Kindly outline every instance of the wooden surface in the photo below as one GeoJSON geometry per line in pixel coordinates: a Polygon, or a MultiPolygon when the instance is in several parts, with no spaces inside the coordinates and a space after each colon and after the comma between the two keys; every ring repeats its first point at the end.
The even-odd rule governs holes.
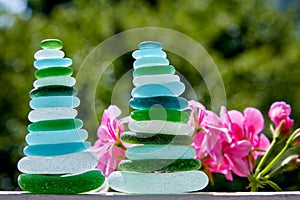
{"type": "Polygon", "coordinates": [[[300,199],[300,192],[278,192],[274,193],[270,192],[264,193],[266,192],[250,193],[245,192],[239,193],[193,193],[189,194],[167,195],[133,195],[114,193],[96,193],[77,195],[50,195],[34,194],[30,194],[22,192],[14,192],[0,191],[0,200],[164,200],[168,199],[175,200],[223,200],[221,199],[230,200],[291,200],[296,200],[300,199]]]}

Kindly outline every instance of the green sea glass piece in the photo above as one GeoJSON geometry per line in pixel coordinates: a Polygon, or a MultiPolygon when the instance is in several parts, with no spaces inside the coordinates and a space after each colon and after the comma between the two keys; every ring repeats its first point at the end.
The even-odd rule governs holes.
{"type": "Polygon", "coordinates": [[[196,170],[200,168],[200,161],[196,159],[178,159],[174,160],[170,159],[148,159],[146,160],[123,160],[119,163],[118,167],[121,171],[125,171],[146,172],[159,171],[166,172],[181,171],[196,170]]]}
{"type": "Polygon", "coordinates": [[[175,70],[176,71],[174,67],[170,65],[165,65],[167,66],[159,66],[143,67],[139,68],[134,70],[133,75],[133,77],[141,76],[145,75],[149,75],[164,74],[175,74],[175,70]]]}
{"type": "Polygon", "coordinates": [[[53,194],[75,194],[82,193],[97,189],[103,184],[105,180],[105,176],[98,170],[91,170],[80,174],[76,174],[61,176],[52,176],[32,174],[23,174],[19,175],[18,180],[18,184],[23,190],[28,191],[32,193],[53,194]]]}
{"type": "Polygon", "coordinates": [[[142,133],[128,132],[124,132],[121,136],[121,140],[126,143],[133,144],[161,144],[180,145],[190,145],[192,142],[192,137],[187,135],[180,135],[160,134],[142,133]]]}
{"type": "Polygon", "coordinates": [[[83,124],[82,120],[78,119],[74,119],[70,118],[72,119],[66,119],[48,120],[40,121],[32,123],[28,126],[28,130],[29,132],[46,131],[65,130],[73,129],[77,128],[81,128],[83,125],[83,124]]]}
{"type": "Polygon", "coordinates": [[[135,110],[132,112],[131,113],[131,118],[137,121],[150,120],[163,120],[176,122],[187,123],[189,119],[189,116],[187,112],[183,111],[175,110],[160,108],[151,108],[148,110],[135,110]]]}
{"type": "Polygon", "coordinates": [[[43,49],[61,49],[63,48],[63,44],[61,40],[57,39],[44,39],[46,40],[42,40],[40,43],[40,47],[43,49]]]}
{"type": "Polygon", "coordinates": [[[77,94],[77,89],[73,87],[66,86],[60,85],[53,85],[49,86],[45,86],[34,89],[30,91],[29,95],[32,99],[33,98],[44,96],[72,96],[77,94]]]}
{"type": "Polygon", "coordinates": [[[43,68],[35,72],[35,77],[38,79],[47,77],[56,76],[71,76],[73,72],[73,69],[70,67],[50,67],[48,68],[43,68]]]}

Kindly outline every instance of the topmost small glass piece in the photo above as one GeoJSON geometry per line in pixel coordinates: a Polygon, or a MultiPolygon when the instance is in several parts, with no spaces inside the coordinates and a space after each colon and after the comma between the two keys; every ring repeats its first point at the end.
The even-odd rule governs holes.
{"type": "Polygon", "coordinates": [[[57,39],[44,39],[46,40],[42,40],[40,43],[40,47],[43,49],[61,49],[63,48],[63,44],[61,40],[57,39]]]}
{"type": "Polygon", "coordinates": [[[152,41],[146,41],[142,42],[138,45],[139,49],[162,49],[162,44],[158,42],[152,41]]]}

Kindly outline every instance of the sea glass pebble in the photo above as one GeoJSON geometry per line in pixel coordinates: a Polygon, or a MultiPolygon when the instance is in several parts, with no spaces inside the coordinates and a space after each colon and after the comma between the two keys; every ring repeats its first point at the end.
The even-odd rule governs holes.
{"type": "Polygon", "coordinates": [[[91,146],[90,142],[71,142],[73,143],[68,143],[50,144],[30,145],[26,146],[23,150],[23,153],[27,156],[56,156],[63,155],[67,154],[74,153],[86,150],[91,146]]]}
{"type": "Polygon", "coordinates": [[[80,104],[80,100],[78,97],[68,96],[47,96],[43,97],[39,97],[35,98],[30,101],[30,107],[33,109],[49,107],[78,107],[80,104]]]}
{"type": "Polygon", "coordinates": [[[49,77],[54,76],[71,76],[73,72],[73,69],[69,67],[48,67],[50,68],[45,68],[38,70],[35,72],[35,76],[37,79],[49,77]]]}
{"type": "Polygon", "coordinates": [[[39,97],[44,96],[69,96],[76,95],[77,93],[77,89],[72,87],[66,86],[62,86],[64,85],[59,86],[55,85],[56,86],[45,86],[41,87],[31,90],[29,94],[31,98],[39,97]]]}
{"type": "Polygon", "coordinates": [[[88,151],[84,151],[82,152],[75,153],[59,156],[51,156],[47,157],[37,156],[23,157],[18,163],[18,168],[21,172],[31,174],[62,174],[77,173],[87,171],[96,167],[98,163],[97,159],[94,154],[88,151]]]}
{"type": "Polygon", "coordinates": [[[188,159],[193,158],[196,154],[195,150],[192,147],[179,145],[142,145],[140,146],[136,146],[129,148],[125,151],[126,157],[131,160],[156,159],[188,159]]]}
{"type": "Polygon", "coordinates": [[[170,109],[183,110],[188,108],[188,101],[184,98],[180,97],[162,96],[161,97],[157,97],[141,98],[132,98],[130,101],[130,107],[134,108],[135,109],[148,109],[154,105],[160,105],[165,108],[168,109],[170,109]]]}
{"type": "Polygon", "coordinates": [[[208,179],[207,175],[203,172],[199,171],[188,171],[169,173],[146,173],[117,171],[112,173],[109,177],[109,184],[111,188],[117,191],[122,192],[128,193],[155,194],[165,194],[182,193],[196,191],[200,190],[206,187],[208,183],[208,179]]]}
{"type": "Polygon", "coordinates": [[[180,145],[188,145],[192,144],[192,137],[187,135],[180,135],[160,134],[140,133],[130,132],[124,132],[121,136],[121,140],[126,143],[133,144],[161,144],[180,145]]]}
{"type": "Polygon", "coordinates": [[[85,141],[88,137],[88,134],[86,130],[82,129],[70,129],[72,130],[68,130],[60,131],[62,130],[56,131],[48,131],[36,132],[32,132],[26,135],[25,140],[28,145],[43,144],[50,144],[74,142],[81,142],[85,141]]]}
{"type": "Polygon", "coordinates": [[[179,76],[170,74],[163,74],[159,75],[155,75],[139,76],[133,79],[133,83],[136,87],[137,86],[148,84],[159,83],[176,82],[179,82],[180,80],[179,76]]]}
{"type": "Polygon", "coordinates": [[[51,176],[32,174],[23,174],[19,175],[18,180],[19,185],[23,190],[28,191],[32,193],[57,194],[75,194],[82,193],[97,189],[105,182],[105,177],[100,170],[91,170],[80,174],[76,174],[59,176],[51,176]]]}
{"type": "Polygon", "coordinates": [[[128,171],[143,172],[160,171],[165,172],[178,171],[182,171],[195,170],[199,169],[200,165],[200,161],[196,159],[178,159],[174,160],[170,159],[148,159],[146,160],[123,160],[119,162],[118,168],[122,171],[128,171]]]}
{"type": "Polygon", "coordinates": [[[43,49],[38,51],[34,54],[34,58],[38,60],[41,59],[58,58],[62,58],[66,55],[65,54],[63,51],[56,49],[43,49]]]}
{"type": "Polygon", "coordinates": [[[61,40],[57,39],[44,39],[46,40],[42,40],[40,43],[40,47],[43,49],[61,49],[63,46],[63,44],[61,40]]]}
{"type": "Polygon", "coordinates": [[[153,133],[169,134],[174,135],[189,135],[192,131],[192,127],[188,124],[181,123],[175,122],[171,122],[159,120],[151,120],[149,121],[133,121],[129,122],[128,126],[131,131],[134,132],[153,133]]]}
{"type": "Polygon", "coordinates": [[[72,65],[72,59],[68,58],[53,58],[51,59],[42,59],[34,61],[34,67],[38,69],[46,68],[51,67],[68,67],[72,65]]]}
{"type": "Polygon", "coordinates": [[[55,76],[53,77],[47,77],[35,80],[33,84],[33,86],[37,88],[37,87],[50,86],[60,85],[67,86],[71,87],[75,85],[76,81],[74,77],[59,76],[55,76]]]}
{"type": "Polygon", "coordinates": [[[141,67],[156,66],[160,66],[169,65],[170,64],[168,59],[167,58],[159,57],[142,57],[144,58],[137,59],[133,64],[134,69],[140,68],[141,67]]]}
{"type": "Polygon", "coordinates": [[[71,118],[75,118],[77,115],[77,110],[71,108],[63,107],[52,107],[48,108],[39,108],[35,110],[32,110],[28,115],[28,117],[29,121],[34,122],[44,120],[63,119],[71,118]]]}
{"type": "Polygon", "coordinates": [[[132,53],[132,57],[136,59],[139,59],[145,57],[160,57],[165,58],[167,57],[166,53],[162,50],[154,49],[145,49],[143,50],[137,50],[132,53]]]}
{"type": "Polygon", "coordinates": [[[175,74],[175,70],[176,71],[174,67],[170,65],[166,66],[159,66],[145,67],[141,67],[133,71],[133,76],[134,78],[138,76],[152,75],[163,74],[175,74]]]}
{"type": "Polygon", "coordinates": [[[169,83],[157,84],[152,84],[142,85],[137,87],[132,90],[131,95],[134,98],[148,97],[167,96],[177,96],[181,95],[184,91],[185,89],[185,85],[181,82],[167,82],[169,83]]]}
{"type": "Polygon", "coordinates": [[[187,112],[183,111],[159,108],[151,108],[148,110],[135,110],[131,112],[131,118],[137,121],[152,120],[163,120],[176,122],[187,123],[189,120],[189,115],[187,112]]]}
{"type": "Polygon", "coordinates": [[[68,118],[70,119],[64,119],[48,120],[40,121],[32,123],[27,128],[29,132],[47,131],[66,130],[71,129],[80,128],[84,125],[83,124],[82,120],[78,119],[68,118]]]}
{"type": "Polygon", "coordinates": [[[152,41],[145,41],[140,43],[139,43],[138,47],[140,47],[138,48],[142,50],[147,49],[162,49],[162,44],[158,42],[152,41]]]}

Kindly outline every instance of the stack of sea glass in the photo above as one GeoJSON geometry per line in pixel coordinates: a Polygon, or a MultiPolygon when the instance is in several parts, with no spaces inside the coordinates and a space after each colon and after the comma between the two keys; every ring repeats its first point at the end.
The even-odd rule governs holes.
{"type": "Polygon", "coordinates": [[[133,51],[133,56],[136,60],[133,65],[134,69],[133,76],[133,83],[136,87],[132,90],[130,104],[131,107],[136,110],[132,111],[131,116],[133,120],[128,126],[130,131],[122,134],[121,138],[125,143],[138,144],[126,150],[126,156],[129,160],[122,160],[118,166],[121,171],[113,172],[109,178],[109,183],[112,189],[122,192],[131,193],[179,193],[195,191],[203,189],[208,183],[208,179],[205,173],[197,170],[200,166],[200,162],[194,158],[195,154],[195,150],[188,146],[192,143],[191,128],[187,123],[190,115],[184,110],[188,108],[188,103],[185,98],[179,97],[185,90],[185,86],[180,80],[179,76],[175,75],[175,68],[170,65],[165,53],[162,49],[162,45],[157,42],[144,42],[139,44],[139,50],[133,51]]]}
{"type": "Polygon", "coordinates": [[[99,188],[103,183],[105,178],[99,170],[94,170],[97,163],[97,159],[92,153],[87,150],[90,146],[90,143],[85,141],[88,136],[87,130],[82,129],[83,123],[81,120],[76,118],[77,112],[74,108],[80,105],[80,100],[75,96],[77,91],[74,87],[76,80],[71,76],[73,72],[71,67],[72,61],[70,58],[64,58],[64,52],[60,50],[63,46],[62,41],[55,39],[42,40],[40,45],[42,49],[36,52],[34,56],[36,60],[33,66],[38,69],[35,74],[37,79],[33,84],[35,88],[30,92],[31,101],[30,106],[33,110],[29,113],[28,118],[32,122],[28,127],[29,134],[26,135],[26,141],[28,145],[23,150],[26,156],[19,161],[18,166],[19,170],[24,173],[19,176],[18,181],[21,188],[32,193],[44,193],[73,194],[87,192],[99,188]]]}

